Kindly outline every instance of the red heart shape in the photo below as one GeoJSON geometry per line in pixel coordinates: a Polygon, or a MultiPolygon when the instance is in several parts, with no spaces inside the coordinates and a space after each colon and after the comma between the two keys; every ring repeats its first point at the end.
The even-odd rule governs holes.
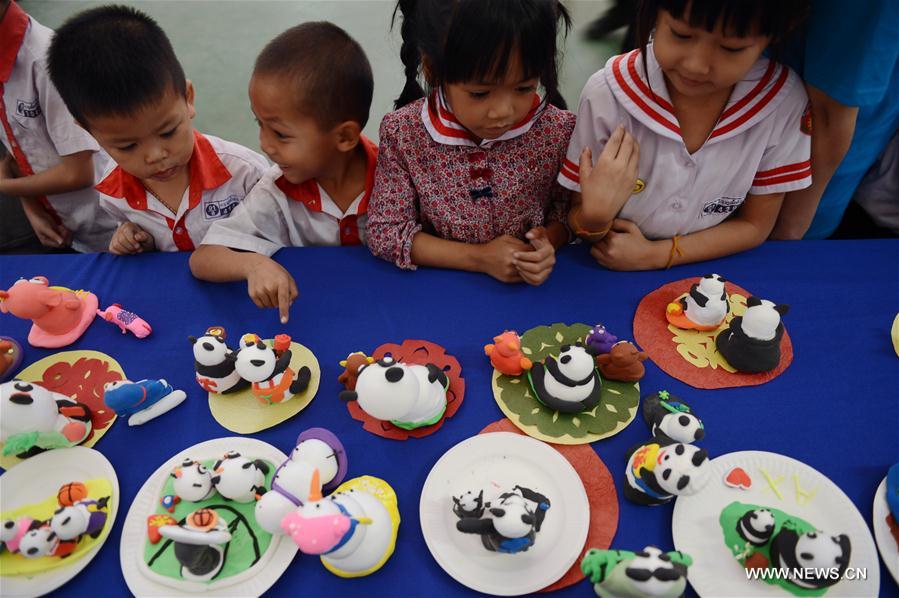
{"type": "Polygon", "coordinates": [[[745,470],[739,467],[734,467],[727,475],[724,481],[727,486],[746,490],[750,488],[752,484],[752,480],[745,470]]]}

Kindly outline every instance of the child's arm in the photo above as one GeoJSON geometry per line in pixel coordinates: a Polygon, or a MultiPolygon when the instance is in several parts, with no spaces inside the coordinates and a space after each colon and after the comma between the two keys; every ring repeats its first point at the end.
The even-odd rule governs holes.
{"type": "Polygon", "coordinates": [[[150,251],[154,251],[156,248],[154,238],[138,225],[129,221],[120,224],[110,240],[109,248],[109,252],[118,255],[130,255],[150,251]]]}
{"type": "Polygon", "coordinates": [[[44,247],[57,248],[67,247],[71,244],[72,234],[64,225],[58,223],[36,197],[22,197],[21,202],[24,212],[36,236],[44,247]]]}
{"type": "Polygon", "coordinates": [[[267,256],[247,251],[237,251],[220,245],[202,245],[191,254],[190,263],[191,271],[196,278],[212,282],[225,282],[246,280],[248,285],[248,294],[256,305],[261,308],[278,308],[281,324],[287,324],[289,316],[289,308],[299,294],[295,280],[285,268],[267,256]]]}
{"type": "Polygon", "coordinates": [[[821,198],[829,182],[849,148],[854,134],[858,107],[844,105],[811,85],[806,85],[814,118],[811,145],[811,162],[813,177],[811,186],[789,193],[772,234],[772,239],[801,239],[810,226],[821,198]]]}
{"type": "Polygon", "coordinates": [[[0,193],[16,197],[25,196],[37,196],[58,194],[77,190],[92,186],[94,182],[93,161],[93,151],[87,150],[63,156],[58,164],[48,169],[29,176],[12,177],[10,173],[5,172],[0,179],[0,193]]]}
{"type": "Polygon", "coordinates": [[[418,265],[454,269],[486,273],[503,282],[521,282],[522,278],[516,266],[516,257],[533,249],[530,245],[512,236],[503,235],[485,244],[471,244],[443,239],[424,232],[419,232],[413,237],[411,251],[411,262],[418,265]]]}
{"type": "Polygon", "coordinates": [[[573,202],[575,216],[573,224],[580,230],[594,232],[598,238],[620,211],[631,195],[637,178],[637,169],[639,161],[639,146],[635,139],[620,124],[613,132],[594,165],[590,148],[584,148],[580,155],[579,173],[580,177],[581,193],[575,195],[573,202]]]}
{"type": "Polygon", "coordinates": [[[671,265],[691,263],[713,259],[741,252],[762,244],[767,238],[774,226],[783,201],[784,192],[767,195],[749,195],[734,216],[716,226],[688,235],[674,239],[647,240],[633,222],[621,219],[615,219],[608,234],[593,246],[591,253],[600,264],[609,269],[622,271],[661,269],[671,265]]]}

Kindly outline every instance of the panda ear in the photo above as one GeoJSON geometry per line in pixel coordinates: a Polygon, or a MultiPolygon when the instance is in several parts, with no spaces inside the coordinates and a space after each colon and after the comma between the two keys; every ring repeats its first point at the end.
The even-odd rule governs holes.
{"type": "Polygon", "coordinates": [[[694,454],[692,458],[692,462],[694,466],[699,467],[708,457],[708,452],[704,449],[700,449],[694,454]]]}
{"type": "Polygon", "coordinates": [[[527,514],[522,514],[521,517],[522,522],[529,525],[533,525],[535,520],[534,519],[533,515],[527,514]]]}
{"type": "Polygon", "coordinates": [[[677,489],[680,490],[684,490],[688,485],[690,481],[690,476],[688,475],[683,475],[679,480],[677,484],[677,489]]]}
{"type": "Polygon", "coordinates": [[[191,344],[195,344],[197,340],[197,338],[193,336],[188,336],[188,339],[191,344]]]}
{"type": "Polygon", "coordinates": [[[778,312],[781,316],[783,316],[787,314],[789,310],[789,305],[775,305],[774,310],[778,312]]]}
{"type": "Polygon", "coordinates": [[[256,343],[256,347],[261,350],[265,350],[266,349],[266,345],[261,341],[260,341],[256,343]]]}
{"type": "Polygon", "coordinates": [[[753,307],[761,305],[762,301],[758,297],[752,296],[747,299],[747,307],[753,307]]]}
{"type": "Polygon", "coordinates": [[[719,279],[720,282],[724,283],[728,282],[727,279],[719,275],[718,279],[719,279]]]}
{"type": "Polygon", "coordinates": [[[460,500],[456,497],[455,496],[453,497],[452,498],[455,505],[460,506],[460,500]]]}
{"type": "Polygon", "coordinates": [[[339,396],[340,399],[346,402],[355,401],[358,399],[358,395],[355,391],[345,390],[340,393],[339,396]]]}
{"type": "Polygon", "coordinates": [[[490,513],[496,517],[503,517],[505,514],[505,509],[499,508],[490,508],[490,513]]]}
{"type": "Polygon", "coordinates": [[[711,274],[706,274],[702,277],[705,279],[714,279],[714,274],[709,273],[711,274]]]}

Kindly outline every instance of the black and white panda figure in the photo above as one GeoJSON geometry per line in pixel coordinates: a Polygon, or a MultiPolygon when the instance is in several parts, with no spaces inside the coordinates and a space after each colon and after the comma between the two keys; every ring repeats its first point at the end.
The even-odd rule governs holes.
{"type": "Polygon", "coordinates": [[[363,364],[358,370],[355,390],[345,390],[338,395],[345,401],[357,401],[363,411],[374,418],[389,422],[398,427],[408,430],[435,424],[442,418],[446,410],[449,380],[444,371],[433,364],[409,364],[398,361],[390,355],[386,355],[379,360],[369,364],[363,364]]]}
{"type": "Polygon", "coordinates": [[[182,524],[159,527],[159,534],[173,542],[175,557],[181,566],[180,572],[183,579],[196,582],[206,582],[216,577],[224,565],[227,554],[227,546],[232,537],[227,524],[216,512],[210,509],[200,509],[188,515],[182,524]]]}
{"type": "Polygon", "coordinates": [[[625,497],[635,503],[645,505],[657,505],[669,502],[676,496],[696,494],[708,483],[710,471],[708,452],[689,444],[680,443],[661,438],[656,438],[649,442],[632,448],[628,451],[624,492],[625,497]]]}
{"type": "Polygon", "coordinates": [[[311,379],[311,371],[307,366],[303,366],[295,373],[290,367],[292,352],[289,347],[279,352],[262,340],[255,333],[242,336],[240,349],[236,353],[236,369],[240,376],[251,383],[252,392],[262,403],[271,404],[283,403],[306,390],[311,379]]]}
{"type": "Polygon", "coordinates": [[[775,519],[773,513],[767,509],[755,509],[746,513],[738,520],[736,531],[740,537],[754,546],[758,547],[763,546],[769,542],[774,532],[775,524],[775,519]]]}
{"type": "MultiPolygon", "coordinates": [[[[507,554],[514,554],[528,550],[534,543],[543,523],[547,511],[551,505],[550,500],[545,496],[532,490],[516,485],[512,491],[502,493],[495,501],[485,504],[484,517],[461,516],[457,524],[457,530],[463,533],[480,535],[484,547],[489,551],[507,554]]],[[[455,503],[453,512],[458,514],[455,503]]]]}
{"type": "Polygon", "coordinates": [[[21,538],[18,545],[18,553],[27,558],[37,558],[54,555],[59,547],[60,543],[60,539],[45,521],[34,520],[28,530],[21,538]]]}
{"type": "Polygon", "coordinates": [[[206,466],[192,458],[186,457],[179,466],[174,469],[170,474],[173,479],[173,489],[176,496],[187,502],[199,502],[210,497],[215,491],[212,481],[212,474],[206,466]]]}
{"type": "Polygon", "coordinates": [[[482,490],[476,495],[470,490],[457,497],[453,497],[454,504],[453,509],[454,514],[461,519],[468,518],[481,518],[485,511],[485,505],[482,490]]]}
{"type": "Polygon", "coordinates": [[[663,390],[643,398],[642,415],[653,437],[665,438],[676,442],[689,443],[702,440],[705,434],[703,422],[697,417],[691,407],[683,400],[678,398],[663,390]]]}
{"type": "Polygon", "coordinates": [[[747,309],[743,315],[734,317],[727,328],[716,337],[716,345],[718,350],[728,363],[740,372],[753,373],[761,373],[774,370],[781,361],[781,341],[785,332],[781,319],[790,310],[788,305],[777,305],[770,301],[751,296],[747,301],[747,309]]]}
{"type": "Polygon", "coordinates": [[[214,464],[211,481],[216,491],[226,499],[241,503],[248,503],[256,500],[266,492],[265,483],[265,477],[269,470],[268,464],[261,460],[251,460],[242,456],[238,451],[230,451],[214,464]]]}
{"type": "Polygon", "coordinates": [[[589,411],[596,407],[601,397],[601,380],[596,367],[595,355],[579,341],[572,345],[562,345],[558,356],[548,356],[541,362],[534,363],[532,368],[528,372],[528,378],[532,389],[538,400],[549,408],[564,413],[573,413],[589,411]]]}
{"type": "Polygon", "coordinates": [[[81,537],[86,535],[92,538],[98,538],[106,524],[108,517],[107,510],[110,497],[103,497],[98,500],[81,500],[69,506],[62,506],[56,510],[49,523],[51,530],[63,541],[79,541],[81,537]]]}
{"type": "Polygon", "coordinates": [[[692,322],[704,328],[709,328],[713,329],[721,325],[729,312],[728,294],[725,289],[725,279],[717,274],[707,274],[702,277],[699,282],[692,285],[688,294],[681,299],[684,315],[692,322]]]}
{"type": "Polygon", "coordinates": [[[203,336],[197,338],[189,335],[188,339],[193,346],[193,354],[195,361],[196,380],[205,391],[217,394],[226,394],[236,392],[249,386],[249,382],[241,377],[235,368],[236,356],[233,350],[227,346],[225,329],[221,327],[210,327],[203,336]]]}
{"type": "Polygon", "coordinates": [[[688,569],[692,564],[692,558],[687,554],[677,551],[664,552],[654,546],[648,546],[640,551],[603,550],[593,549],[588,551],[581,564],[581,570],[592,583],[597,596],[604,598],[615,597],[632,597],[675,598],[683,596],[686,587],[688,569]]]}
{"type": "Polygon", "coordinates": [[[771,567],[787,570],[803,569],[818,574],[801,578],[792,576],[789,581],[800,588],[814,590],[832,586],[840,580],[848,567],[851,554],[851,544],[847,535],[832,536],[820,531],[807,532],[800,534],[785,525],[773,539],[770,547],[771,567]],[[834,569],[838,571],[839,575],[828,573],[834,569]]]}

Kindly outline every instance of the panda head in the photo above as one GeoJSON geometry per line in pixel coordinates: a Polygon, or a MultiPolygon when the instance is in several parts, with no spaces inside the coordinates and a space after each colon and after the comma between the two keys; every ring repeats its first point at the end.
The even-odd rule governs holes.
{"type": "Polygon", "coordinates": [[[657,459],[657,463],[653,471],[658,485],[667,493],[671,495],[688,495],[696,493],[704,487],[709,478],[709,461],[707,451],[689,444],[675,443],[664,447],[660,450],[657,459]]]}
{"type": "Polygon", "coordinates": [[[207,497],[212,487],[212,474],[207,467],[201,463],[190,458],[185,458],[180,465],[170,474],[173,478],[173,490],[175,495],[188,502],[197,502],[207,497]]]}
{"type": "Polygon", "coordinates": [[[595,366],[595,362],[594,358],[584,347],[579,341],[573,345],[562,345],[561,350],[556,359],[559,366],[559,371],[569,379],[577,381],[584,380],[593,374],[595,366]]]}
{"type": "Polygon", "coordinates": [[[51,555],[56,549],[59,543],[59,539],[49,526],[39,521],[34,521],[31,527],[23,536],[19,543],[19,553],[28,558],[37,558],[51,555]]]}
{"type": "Polygon", "coordinates": [[[768,300],[763,300],[753,296],[747,300],[747,308],[742,317],[742,331],[751,338],[762,340],[769,340],[774,338],[777,329],[781,322],[781,317],[789,312],[789,305],[777,305],[768,300]]]}
{"type": "Polygon", "coordinates": [[[190,337],[189,338],[193,345],[193,353],[195,361],[204,366],[214,366],[222,363],[228,359],[233,357],[233,353],[226,344],[223,336],[215,336],[207,334],[198,338],[190,337]]]}
{"type": "Polygon", "coordinates": [[[664,415],[655,427],[654,433],[660,432],[672,440],[683,443],[693,443],[691,442],[702,440],[704,436],[704,427],[702,421],[690,412],[669,412],[664,415]]]}
{"type": "Polygon", "coordinates": [[[705,274],[699,281],[699,288],[705,296],[712,298],[715,298],[723,296],[725,291],[725,285],[726,279],[717,274],[705,274]]]}
{"type": "Polygon", "coordinates": [[[66,506],[56,510],[50,522],[50,529],[62,540],[74,540],[86,532],[89,526],[90,515],[86,508],[77,506],[66,506]]]}
{"type": "Polygon", "coordinates": [[[58,416],[58,409],[54,394],[39,385],[19,380],[13,380],[0,384],[0,441],[5,441],[12,435],[24,432],[48,432],[53,430],[58,416]]]}
{"type": "Polygon", "coordinates": [[[235,369],[242,378],[250,382],[261,382],[269,379],[274,375],[278,359],[273,348],[260,340],[243,344],[236,357],[235,369]]]}
{"type": "Polygon", "coordinates": [[[840,572],[840,576],[822,575],[816,578],[790,579],[793,583],[805,588],[816,589],[832,585],[837,582],[848,567],[851,553],[851,544],[847,535],[832,536],[821,531],[815,531],[798,534],[795,530],[784,527],[774,541],[777,545],[775,550],[781,561],[777,565],[789,568],[807,568],[822,571],[834,568],[840,572]]]}
{"type": "Polygon", "coordinates": [[[483,489],[477,494],[470,490],[456,497],[453,497],[454,507],[454,512],[461,517],[465,514],[475,514],[481,510],[484,504],[483,497],[483,489]]]}
{"type": "Polygon", "coordinates": [[[411,411],[419,399],[420,386],[417,377],[410,367],[397,361],[388,355],[373,363],[362,366],[359,371],[355,392],[361,408],[372,417],[386,421],[399,419],[411,411]]]}
{"type": "Polygon", "coordinates": [[[768,509],[757,509],[750,512],[746,521],[749,530],[759,535],[770,535],[773,531],[776,522],[773,513],[768,509]]]}
{"type": "Polygon", "coordinates": [[[675,586],[684,583],[685,566],[673,563],[670,556],[654,546],[648,546],[641,551],[636,552],[633,559],[626,562],[625,575],[638,593],[628,595],[655,596],[682,595],[682,590],[674,592],[675,586]]]}
{"type": "Polygon", "coordinates": [[[504,537],[513,539],[528,536],[534,529],[536,519],[533,511],[529,506],[527,501],[517,492],[511,492],[502,494],[499,500],[488,510],[493,518],[493,526],[497,533],[504,537]]]}

